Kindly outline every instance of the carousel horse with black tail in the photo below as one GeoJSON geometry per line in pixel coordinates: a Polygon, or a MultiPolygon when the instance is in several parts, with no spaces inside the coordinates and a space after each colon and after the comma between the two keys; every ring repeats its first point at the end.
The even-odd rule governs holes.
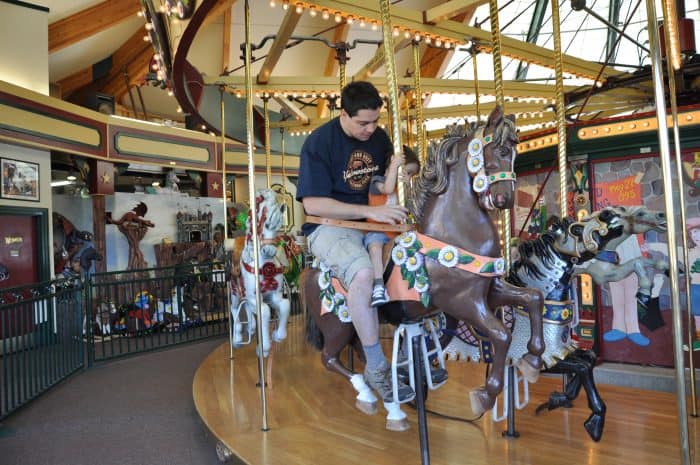
{"type": "MultiPolygon", "coordinates": [[[[264,356],[269,354],[272,341],[279,342],[285,339],[287,335],[286,326],[290,311],[290,300],[284,297],[283,276],[285,270],[278,255],[277,236],[284,224],[286,205],[278,200],[276,193],[270,189],[257,189],[256,194],[257,229],[259,244],[259,289],[261,293],[262,331],[261,349],[264,356]],[[271,333],[270,328],[273,308],[277,312],[277,328],[271,333]]],[[[233,345],[237,347],[251,340],[255,332],[256,322],[254,248],[252,224],[252,210],[249,209],[245,243],[240,260],[240,282],[238,287],[232,282],[232,297],[231,301],[233,345]]]]}
{"type": "MultiPolygon", "coordinates": [[[[584,425],[590,436],[596,441],[600,440],[604,426],[605,406],[595,386],[592,372],[596,357],[593,352],[576,348],[571,335],[576,310],[569,296],[574,267],[578,264],[593,259],[606,244],[619,238],[624,232],[626,223],[614,209],[604,209],[578,222],[568,219],[553,222],[549,230],[537,238],[521,243],[518,248],[518,258],[513,262],[507,278],[508,282],[520,287],[539,289],[545,297],[543,316],[543,334],[545,349],[542,356],[546,372],[570,374],[565,395],[572,401],[584,386],[592,413],[584,425]]],[[[448,327],[456,327],[456,336],[444,350],[451,357],[479,361],[487,355],[489,341],[477,337],[464,322],[455,323],[448,320],[448,327]]],[[[526,352],[526,344],[531,330],[529,319],[517,308],[507,307],[502,309],[504,319],[512,332],[512,341],[508,353],[508,360],[515,361],[526,352]]],[[[560,405],[553,404],[565,394],[555,393],[550,400],[550,409],[560,405]]]]}
{"type": "MultiPolygon", "coordinates": [[[[531,380],[536,379],[542,366],[541,355],[544,349],[541,330],[541,310],[544,301],[540,291],[520,288],[506,282],[504,278],[504,261],[501,255],[499,233],[489,214],[490,210],[510,208],[513,204],[515,177],[513,166],[516,154],[517,134],[514,120],[503,116],[499,106],[491,113],[485,126],[477,128],[452,127],[443,141],[431,151],[409,193],[407,205],[417,224],[417,232],[406,233],[396,238],[392,254],[394,274],[403,277],[402,284],[415,299],[388,303],[380,308],[380,314],[393,323],[400,323],[390,315],[401,315],[401,321],[419,321],[439,310],[468,323],[493,341],[493,367],[485,381],[485,385],[470,392],[471,409],[478,414],[492,408],[503,387],[506,355],[510,342],[510,334],[493,312],[498,307],[506,305],[523,307],[532,320],[532,332],[527,345],[528,353],[519,360],[522,372],[531,380]]],[[[304,270],[301,281],[302,297],[307,309],[307,339],[322,350],[321,359],[326,368],[347,377],[358,392],[356,406],[365,413],[376,413],[376,400],[361,376],[347,369],[339,360],[339,352],[349,344],[355,344],[356,334],[353,326],[345,317],[348,311],[343,308],[343,298],[339,293],[329,292],[325,275],[316,270],[304,270]],[[332,312],[321,315],[321,307],[332,308],[332,312]]]]}

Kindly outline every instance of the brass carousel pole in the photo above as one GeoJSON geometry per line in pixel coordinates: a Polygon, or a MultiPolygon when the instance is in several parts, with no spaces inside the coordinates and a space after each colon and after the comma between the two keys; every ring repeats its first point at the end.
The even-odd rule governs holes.
{"type": "Polygon", "coordinates": [[[406,145],[411,148],[413,144],[412,135],[413,127],[412,129],[411,112],[410,97],[408,92],[405,92],[405,102],[406,112],[405,116],[406,120],[406,145]]]}
{"type": "MultiPolygon", "coordinates": [[[[501,49],[501,41],[497,0],[489,0],[490,21],[491,31],[495,94],[496,98],[496,104],[500,106],[505,115],[505,101],[503,91],[501,49]]],[[[511,364],[507,367],[506,374],[508,382],[508,388],[504,396],[508,396],[507,421],[507,428],[502,434],[507,437],[518,437],[519,435],[515,429],[515,391],[517,388],[515,366],[511,364]]],[[[503,242],[502,246],[506,275],[510,269],[511,255],[511,213],[509,209],[503,209],[501,217],[501,228],[503,242]]]]}
{"type": "Polygon", "coordinates": [[[269,106],[269,95],[266,94],[263,98],[263,104],[265,140],[266,162],[266,174],[267,188],[270,189],[272,184],[271,161],[270,134],[269,106]]]}
{"type": "Polygon", "coordinates": [[[418,41],[413,40],[412,45],[414,72],[413,77],[414,83],[415,103],[416,107],[415,116],[417,131],[417,142],[418,156],[422,163],[426,161],[427,153],[425,135],[423,129],[424,122],[422,94],[421,87],[421,75],[420,52],[420,45],[418,41]]]}
{"type": "MultiPolygon", "coordinates": [[[[489,0],[490,21],[491,29],[492,50],[496,104],[500,106],[505,114],[505,103],[503,91],[501,51],[501,41],[497,0],[489,0]]],[[[510,210],[504,209],[501,216],[503,245],[502,248],[507,272],[510,266],[511,256],[510,250],[511,232],[510,228],[511,216],[510,210]]]]}
{"type": "Polygon", "coordinates": [[[286,185],[286,181],[287,177],[286,173],[285,150],[285,129],[280,127],[281,139],[281,153],[282,175],[282,189],[283,193],[287,193],[286,185]]]}
{"type": "MultiPolygon", "coordinates": [[[[678,271],[676,236],[676,227],[673,200],[671,165],[666,112],[665,92],[662,68],[662,64],[656,18],[656,9],[654,0],[646,0],[650,50],[658,129],[659,147],[665,197],[664,198],[665,212],[669,220],[668,225],[669,269],[670,288],[674,290],[678,289],[678,271]]],[[[690,456],[684,360],[680,301],[678,292],[671,292],[673,340],[674,361],[676,377],[676,394],[681,452],[681,465],[689,465],[691,461],[690,456]]]]}
{"type": "Polygon", "coordinates": [[[563,220],[567,215],[567,173],[566,169],[567,163],[567,149],[565,111],[565,105],[563,81],[563,63],[561,46],[559,4],[559,0],[551,0],[552,15],[555,68],[556,111],[558,136],[558,161],[560,181],[560,216],[563,220]]]}
{"type": "MultiPolygon", "coordinates": [[[[678,42],[678,37],[673,38],[671,34],[677,33],[677,28],[672,28],[671,24],[676,22],[675,1],[663,1],[663,10],[665,42],[665,47],[667,67],[668,84],[671,108],[676,166],[677,172],[677,186],[680,198],[680,216],[682,233],[683,259],[686,269],[689,269],[688,240],[685,232],[686,218],[686,195],[683,186],[683,172],[678,120],[675,74],[672,45],[674,40],[678,42]]],[[[697,417],[697,400],[693,342],[695,338],[694,330],[694,317],[691,310],[691,280],[690,273],[685,272],[686,296],[688,351],[692,416],[697,417]]]]}
{"type": "MultiPolygon", "coordinates": [[[[380,7],[382,24],[383,42],[385,61],[385,71],[388,82],[389,109],[390,113],[389,118],[394,149],[394,154],[402,153],[401,128],[399,119],[398,86],[396,78],[395,61],[393,42],[393,30],[390,13],[390,7],[389,0],[380,0],[380,7]]],[[[405,206],[405,196],[403,183],[397,183],[397,192],[400,205],[405,206]]],[[[403,172],[403,167],[399,169],[403,172]]]]}
{"type": "Polygon", "coordinates": [[[478,75],[478,69],[476,59],[477,53],[476,48],[473,42],[470,51],[472,59],[473,70],[475,93],[475,108],[476,110],[477,124],[481,117],[480,108],[479,86],[478,75]]]}
{"type": "Polygon", "coordinates": [[[262,351],[263,330],[262,326],[262,311],[260,295],[260,275],[259,271],[260,265],[258,228],[257,221],[257,208],[255,198],[255,176],[254,153],[253,112],[253,86],[251,74],[251,44],[250,9],[249,0],[245,0],[245,20],[245,51],[244,55],[245,65],[246,113],[249,190],[250,207],[253,247],[255,289],[256,299],[257,335],[257,341],[259,348],[258,355],[262,416],[262,431],[268,431],[266,396],[265,363],[262,351]]]}
{"type": "MultiPolygon", "coordinates": [[[[226,170],[225,129],[225,110],[223,94],[224,94],[224,90],[221,86],[220,91],[221,132],[221,161],[222,165],[221,169],[222,173],[224,218],[224,240],[224,246],[228,238],[228,223],[226,170]]],[[[229,309],[227,318],[229,325],[229,339],[230,358],[233,359],[233,335],[234,323],[231,319],[231,297],[230,280],[228,280],[227,291],[227,308],[229,309]]],[[[233,263],[231,263],[231,269],[233,269],[233,263]]],[[[231,258],[233,259],[233,253],[231,258]]]]}

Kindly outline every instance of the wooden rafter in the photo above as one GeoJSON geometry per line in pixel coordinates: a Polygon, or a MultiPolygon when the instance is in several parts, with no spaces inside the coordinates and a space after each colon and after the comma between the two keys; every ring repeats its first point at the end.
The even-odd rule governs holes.
{"type": "MultiPolygon", "coordinates": [[[[333,76],[337,75],[339,67],[335,49],[329,49],[324,69],[323,76],[333,76]]],[[[334,32],[333,43],[335,44],[346,41],[350,30],[350,24],[344,23],[335,28],[334,32]]],[[[328,102],[325,98],[318,101],[317,112],[317,117],[322,118],[328,116],[328,102]]]]}
{"type": "MultiPolygon", "coordinates": [[[[491,49],[491,39],[489,30],[473,27],[450,20],[446,20],[437,25],[424,24],[422,12],[392,5],[392,26],[414,30],[462,43],[467,39],[478,42],[481,49],[487,52],[491,49]]],[[[554,58],[551,50],[505,36],[502,39],[502,55],[550,68],[554,68],[554,58]]],[[[341,12],[358,17],[363,17],[378,21],[382,18],[376,2],[368,0],[314,0],[313,3],[319,7],[341,12]]],[[[563,72],[592,79],[598,76],[601,67],[600,63],[592,62],[568,55],[563,55],[563,72]]],[[[606,68],[600,78],[605,79],[612,75],[619,75],[626,74],[613,69],[606,68]]]]}
{"type": "MultiPolygon", "coordinates": [[[[384,50],[381,46],[377,48],[374,56],[361,68],[353,75],[353,80],[365,80],[381,67],[384,66],[384,50]]],[[[411,39],[402,39],[394,43],[394,52],[396,53],[411,44],[411,39]]]]}
{"type": "Polygon", "coordinates": [[[289,110],[301,124],[308,124],[310,118],[296,105],[294,103],[283,97],[274,97],[273,99],[283,107],[289,110]]]}
{"type": "MultiPolygon", "coordinates": [[[[330,92],[337,90],[337,78],[321,76],[273,76],[266,85],[254,85],[255,91],[311,93],[330,92]]],[[[553,85],[507,80],[504,84],[504,92],[506,97],[555,99],[556,93],[553,85]]],[[[421,81],[422,92],[439,93],[455,93],[466,94],[471,93],[474,86],[474,80],[459,80],[432,78],[426,78],[421,81]]],[[[227,85],[240,89],[245,85],[243,76],[204,76],[205,84],[220,85],[227,85]]],[[[490,80],[479,80],[480,93],[487,95],[495,95],[495,83],[490,80]]],[[[381,91],[387,92],[386,78],[370,78],[368,79],[381,91]]],[[[398,77],[398,86],[412,87],[413,82],[412,78],[398,77]]],[[[623,89],[630,95],[647,96],[646,91],[631,89],[623,89]]],[[[579,88],[576,86],[564,86],[565,93],[579,88]]]]}
{"type": "Polygon", "coordinates": [[[236,0],[220,0],[212,9],[207,15],[204,20],[202,24],[202,29],[220,18],[226,11],[230,11],[232,7],[236,0]]]}
{"type": "Polygon", "coordinates": [[[223,18],[222,41],[222,71],[224,72],[228,70],[230,59],[230,50],[231,28],[231,7],[225,10],[223,18]]]}
{"type": "MultiPolygon", "coordinates": [[[[149,61],[154,52],[150,43],[143,40],[143,30],[138,30],[112,54],[112,66],[107,75],[99,79],[95,84],[100,90],[104,91],[103,87],[108,86],[117,78],[123,76],[123,69],[133,61],[145,54],[149,54],[149,61]]],[[[91,84],[95,81],[92,71],[94,67],[90,66],[58,81],[64,96],[67,96],[81,88],[91,84]]],[[[145,64],[147,73],[148,63],[145,64]]]]}
{"type": "Polygon", "coordinates": [[[436,24],[442,21],[454,18],[456,16],[468,12],[473,12],[477,7],[488,3],[488,0],[451,0],[424,11],[423,16],[424,22],[428,24],[436,24]]]}
{"type": "Polygon", "coordinates": [[[120,101],[128,91],[129,87],[141,84],[149,70],[148,68],[154,51],[149,49],[143,51],[125,66],[120,68],[112,79],[102,88],[104,93],[114,95],[116,100],[120,101]],[[125,75],[128,79],[128,88],[125,75]]]}
{"type": "Polygon", "coordinates": [[[112,27],[121,22],[134,17],[141,8],[139,0],[109,0],[80,11],[74,14],[50,24],[48,29],[49,53],[52,53],[85,39],[102,31],[112,27]]]}
{"type": "Polygon", "coordinates": [[[301,13],[297,13],[295,8],[289,8],[286,13],[281,25],[259,72],[257,78],[258,84],[264,84],[268,82],[273,70],[280,58],[301,17],[301,13]]]}
{"type": "Polygon", "coordinates": [[[93,82],[93,70],[92,66],[78,71],[64,78],[57,82],[61,90],[61,95],[65,98],[71,95],[72,93],[81,88],[93,82]]]}

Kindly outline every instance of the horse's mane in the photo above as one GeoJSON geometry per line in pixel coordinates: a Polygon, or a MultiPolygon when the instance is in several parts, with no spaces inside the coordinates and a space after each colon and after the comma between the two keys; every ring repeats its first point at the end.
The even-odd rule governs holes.
{"type": "MultiPolygon", "coordinates": [[[[446,128],[446,136],[438,143],[433,142],[429,148],[427,157],[412,187],[408,193],[407,207],[417,221],[421,220],[426,202],[431,195],[438,195],[444,192],[448,186],[449,180],[447,174],[448,169],[458,161],[461,153],[455,149],[462,139],[469,141],[473,138],[478,127],[472,124],[466,125],[453,124],[446,128]]],[[[504,116],[493,132],[493,142],[497,147],[507,143],[516,144],[518,140],[515,122],[504,116]]]]}
{"type": "Polygon", "coordinates": [[[525,273],[538,279],[545,277],[542,268],[551,269],[559,257],[553,245],[557,238],[557,231],[566,231],[572,220],[566,217],[563,221],[556,222],[551,226],[552,230],[545,232],[535,239],[525,241],[518,246],[518,250],[519,258],[512,263],[511,271],[507,280],[512,283],[517,285],[521,285],[517,273],[520,269],[524,269],[525,273]]]}

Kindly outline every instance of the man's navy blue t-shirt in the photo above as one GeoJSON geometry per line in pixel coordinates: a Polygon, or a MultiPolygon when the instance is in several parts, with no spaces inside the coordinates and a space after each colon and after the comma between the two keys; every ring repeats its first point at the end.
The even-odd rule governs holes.
{"type": "MultiPolygon", "coordinates": [[[[347,203],[367,205],[370,181],[373,175],[383,175],[388,161],[393,151],[393,147],[385,131],[378,127],[367,141],[361,141],[345,134],[340,124],[339,117],[334,119],[314,130],[304,143],[301,150],[296,199],[301,202],[304,197],[327,197],[347,203]]],[[[301,231],[307,236],[316,228],[317,224],[305,223],[301,231]]]]}

